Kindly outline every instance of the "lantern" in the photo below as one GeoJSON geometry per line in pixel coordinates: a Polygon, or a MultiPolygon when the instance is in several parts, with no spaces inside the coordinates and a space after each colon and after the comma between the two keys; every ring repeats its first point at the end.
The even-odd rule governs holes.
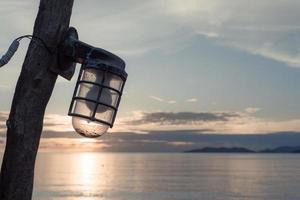
{"type": "Polygon", "coordinates": [[[87,137],[96,137],[100,136],[106,132],[108,128],[112,128],[114,123],[120,102],[125,82],[127,78],[127,74],[125,71],[125,62],[117,56],[105,50],[91,46],[78,40],[77,30],[71,27],[60,49],[61,55],[59,58],[61,65],[67,67],[61,67],[60,75],[61,75],[68,79],[73,75],[75,66],[73,66],[75,62],[82,64],[76,84],[68,115],[72,116],[72,124],[75,130],[81,135],[87,137]]]}
{"type": "Polygon", "coordinates": [[[82,65],[77,82],[69,111],[69,115],[72,116],[72,123],[75,130],[80,134],[89,137],[96,137],[101,135],[107,131],[110,126],[112,128],[115,120],[121,98],[124,85],[127,75],[124,70],[125,65],[115,66],[109,65],[97,62],[88,62],[82,65]]]}

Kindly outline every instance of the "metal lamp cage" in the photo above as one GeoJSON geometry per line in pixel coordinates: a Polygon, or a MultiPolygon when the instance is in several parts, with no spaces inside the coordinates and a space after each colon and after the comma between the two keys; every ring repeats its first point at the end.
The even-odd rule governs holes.
{"type": "Polygon", "coordinates": [[[120,102],[125,82],[127,78],[127,74],[121,65],[121,67],[111,66],[106,63],[89,62],[83,64],[80,70],[69,110],[68,115],[78,117],[84,118],[90,120],[94,122],[98,122],[110,126],[111,129],[114,123],[120,102]]]}

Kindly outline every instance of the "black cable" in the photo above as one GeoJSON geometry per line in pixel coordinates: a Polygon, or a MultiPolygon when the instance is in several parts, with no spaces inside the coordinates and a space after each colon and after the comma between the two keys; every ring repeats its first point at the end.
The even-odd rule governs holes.
{"type": "Polygon", "coordinates": [[[37,41],[41,42],[41,43],[50,54],[54,54],[54,52],[52,52],[45,42],[44,40],[39,37],[32,35],[23,35],[25,36],[21,36],[16,39],[18,41],[19,41],[24,38],[27,38],[32,40],[33,39],[37,41]]]}
{"type": "Polygon", "coordinates": [[[27,38],[31,40],[40,42],[44,47],[51,55],[55,54],[55,52],[52,52],[50,48],[49,48],[45,42],[45,41],[40,38],[36,36],[30,35],[24,35],[19,37],[14,40],[5,54],[1,57],[0,62],[0,67],[1,67],[8,63],[18,49],[20,42],[23,38],[27,38]]]}

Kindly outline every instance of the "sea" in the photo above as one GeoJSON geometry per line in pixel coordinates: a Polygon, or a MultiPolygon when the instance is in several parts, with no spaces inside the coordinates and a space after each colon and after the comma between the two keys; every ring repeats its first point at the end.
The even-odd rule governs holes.
{"type": "Polygon", "coordinates": [[[179,153],[56,153],[47,152],[38,154],[36,169],[33,199],[38,200],[300,200],[300,154],[242,154],[234,153],[230,154],[202,153],[195,154],[179,153]]]}

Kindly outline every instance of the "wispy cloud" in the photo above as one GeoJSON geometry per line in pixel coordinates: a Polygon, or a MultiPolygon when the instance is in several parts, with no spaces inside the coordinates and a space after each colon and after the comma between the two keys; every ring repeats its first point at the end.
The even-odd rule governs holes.
{"type": "Polygon", "coordinates": [[[171,141],[166,143],[173,146],[184,146],[195,145],[195,142],[191,142],[181,141],[171,141]]]}
{"type": "Polygon", "coordinates": [[[254,54],[257,54],[267,58],[270,58],[279,62],[283,62],[292,67],[300,67],[300,52],[295,55],[290,54],[286,52],[281,52],[271,47],[263,46],[259,48],[252,50],[253,55],[254,54]]]}
{"type": "Polygon", "coordinates": [[[149,98],[150,98],[157,101],[162,102],[164,102],[164,99],[161,98],[156,96],[149,96],[149,98]]]}
{"type": "MultiPolygon", "coordinates": [[[[290,66],[300,67],[300,62],[299,58],[300,54],[297,44],[300,28],[300,24],[297,20],[300,16],[298,9],[300,6],[300,2],[296,0],[276,1],[271,0],[257,1],[250,5],[248,0],[231,1],[217,0],[190,0],[186,1],[176,0],[169,0],[165,1],[155,0],[146,2],[138,1],[123,1],[116,4],[108,1],[104,2],[102,1],[90,0],[88,4],[75,3],[74,8],[75,15],[72,16],[72,23],[78,27],[83,36],[95,44],[99,43],[98,37],[97,33],[101,33],[103,46],[122,55],[141,55],[156,50],[169,51],[171,46],[178,47],[185,43],[186,39],[191,37],[200,35],[214,41],[218,44],[225,44],[234,48],[238,47],[250,53],[285,63],[290,66]],[[268,49],[263,48],[266,43],[277,44],[268,49]],[[97,12],[100,5],[105,8],[101,12],[97,12]],[[280,15],[277,13],[285,13],[285,15],[280,15]],[[122,39],[120,39],[120,33],[122,33],[122,39]]],[[[8,35],[13,35],[17,32],[22,33],[30,32],[32,28],[34,19],[38,6],[38,1],[4,1],[0,3],[0,8],[4,17],[0,19],[0,23],[11,28],[2,30],[3,36],[6,36],[5,40],[0,40],[0,45],[6,41],[8,35]],[[17,16],[21,13],[26,16],[21,19],[17,16]],[[34,12],[30,11],[34,8],[34,12]]]]}
{"type": "Polygon", "coordinates": [[[191,99],[187,99],[186,102],[191,102],[189,103],[197,102],[199,100],[196,98],[189,98],[191,99]]]}
{"type": "Polygon", "coordinates": [[[43,130],[46,131],[63,132],[74,131],[71,124],[71,117],[62,115],[54,114],[47,114],[44,119],[44,126],[43,130]]]}
{"type": "Polygon", "coordinates": [[[245,109],[246,112],[251,114],[259,112],[261,109],[262,108],[253,107],[249,107],[245,109]]]}
{"type": "Polygon", "coordinates": [[[166,100],[162,98],[155,96],[149,96],[149,98],[159,102],[162,102],[170,104],[176,104],[177,102],[178,101],[172,100],[166,100]]]}
{"type": "Polygon", "coordinates": [[[109,2],[102,2],[94,1],[95,6],[100,3],[106,7],[105,13],[100,12],[88,12],[87,11],[95,8],[82,4],[80,6],[80,12],[77,11],[79,7],[75,4],[74,10],[79,13],[71,19],[81,28],[82,34],[91,39],[98,38],[95,34],[101,32],[104,45],[109,48],[124,55],[141,55],[155,50],[166,51],[166,52],[184,45],[186,40],[195,37],[203,36],[220,45],[225,45],[231,48],[237,48],[246,52],[284,63],[289,66],[300,67],[300,53],[297,44],[300,28],[300,24],[297,20],[300,16],[298,9],[300,6],[300,2],[295,0],[278,1],[274,2],[273,0],[257,1],[249,6],[249,1],[245,0],[234,1],[214,0],[191,0],[187,1],[175,0],[159,1],[161,0],[148,1],[150,2],[124,1],[117,6],[109,2]],[[264,45],[268,43],[277,44],[266,48],[264,45]],[[120,38],[118,33],[122,33],[122,41],[120,38]],[[277,13],[285,13],[285,15],[280,15],[277,13]],[[87,21],[89,19],[89,23],[81,23],[87,21]],[[89,31],[92,27],[94,31],[89,31]],[[89,14],[93,13],[93,17],[89,14]]]}
{"type": "Polygon", "coordinates": [[[197,34],[202,35],[208,38],[218,38],[219,36],[219,34],[214,32],[206,32],[196,31],[197,34]]]}
{"type": "Polygon", "coordinates": [[[81,151],[89,152],[98,151],[98,152],[106,148],[110,147],[110,144],[105,143],[102,141],[85,138],[62,138],[58,139],[54,138],[42,138],[40,144],[40,149],[43,151],[70,151],[74,152],[78,151],[83,152],[81,151]]]}
{"type": "MultiPolygon", "coordinates": [[[[48,132],[46,131],[59,132],[73,132],[74,130],[72,127],[71,121],[71,117],[65,115],[53,114],[47,114],[44,118],[44,124],[43,131],[48,132]]],[[[8,116],[9,112],[5,112],[1,111],[0,114],[0,132],[5,132],[6,130],[6,121],[8,118],[8,116]]]]}
{"type": "Polygon", "coordinates": [[[0,111],[0,133],[6,131],[6,121],[8,118],[8,112],[6,112],[2,111],[1,113],[0,111]]]}

